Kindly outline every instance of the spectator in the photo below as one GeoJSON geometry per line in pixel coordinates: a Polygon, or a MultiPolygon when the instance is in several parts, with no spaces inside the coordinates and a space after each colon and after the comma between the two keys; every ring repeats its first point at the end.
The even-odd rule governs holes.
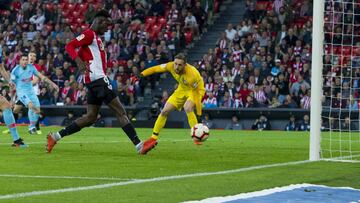
{"type": "Polygon", "coordinates": [[[66,126],[70,125],[73,121],[75,121],[76,118],[74,116],[74,112],[72,111],[68,111],[66,119],[65,117],[61,124],[61,126],[66,126]]]}
{"type": "Polygon", "coordinates": [[[215,127],[215,125],[211,118],[210,114],[209,113],[205,113],[204,116],[203,120],[202,118],[202,123],[208,127],[210,129],[214,129],[215,127]]]}
{"type": "Polygon", "coordinates": [[[252,129],[255,130],[260,130],[258,131],[267,130],[271,130],[271,125],[267,118],[263,115],[260,115],[259,119],[256,119],[252,126],[252,129]]]}
{"type": "Polygon", "coordinates": [[[165,7],[161,1],[159,0],[154,0],[154,3],[153,3],[149,12],[150,15],[157,16],[164,16],[165,12],[165,7]]]}
{"type": "Polygon", "coordinates": [[[195,7],[192,10],[193,13],[195,17],[197,22],[198,22],[199,28],[200,33],[203,33],[203,28],[207,27],[206,26],[206,20],[207,14],[204,9],[201,5],[201,3],[202,2],[198,1],[195,3],[195,7]]]}
{"type": "Polygon", "coordinates": [[[213,92],[209,91],[206,93],[207,99],[204,100],[203,103],[204,108],[216,108],[217,106],[217,101],[216,96],[215,98],[213,92]]]}
{"type": "Polygon", "coordinates": [[[199,27],[198,23],[196,19],[193,15],[191,11],[189,11],[188,10],[187,15],[184,21],[185,23],[184,29],[188,29],[192,32],[192,36],[193,35],[195,40],[198,39],[199,33],[199,27]]]}
{"type": "MultiPolygon", "coordinates": [[[[351,120],[349,116],[345,117],[345,118],[341,124],[341,131],[345,132],[349,132],[357,130],[356,129],[356,128],[354,124],[351,120]]],[[[356,122],[358,122],[357,119],[356,122]]]]}
{"type": "Polygon", "coordinates": [[[289,121],[287,125],[285,127],[285,131],[296,131],[298,130],[296,122],[295,117],[294,115],[291,115],[289,119],[289,121]]]}
{"type": "Polygon", "coordinates": [[[310,120],[309,115],[305,114],[303,117],[303,119],[299,124],[298,130],[301,131],[309,131],[310,129],[310,120]]]}
{"type": "Polygon", "coordinates": [[[45,20],[46,20],[42,10],[41,9],[37,9],[36,15],[34,15],[29,19],[30,23],[35,24],[36,26],[36,30],[38,31],[42,31],[44,26],[45,20]]]}
{"type": "Polygon", "coordinates": [[[227,130],[242,130],[243,128],[242,124],[239,122],[239,118],[235,115],[233,115],[230,123],[227,124],[225,128],[227,130]]]}

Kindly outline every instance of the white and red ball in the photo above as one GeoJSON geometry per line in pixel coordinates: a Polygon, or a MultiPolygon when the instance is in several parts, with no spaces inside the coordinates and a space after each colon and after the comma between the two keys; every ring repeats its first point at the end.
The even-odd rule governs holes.
{"type": "Polygon", "coordinates": [[[200,142],[204,142],[209,136],[209,128],[205,125],[201,123],[197,123],[192,129],[191,127],[191,137],[196,141],[200,142]]]}

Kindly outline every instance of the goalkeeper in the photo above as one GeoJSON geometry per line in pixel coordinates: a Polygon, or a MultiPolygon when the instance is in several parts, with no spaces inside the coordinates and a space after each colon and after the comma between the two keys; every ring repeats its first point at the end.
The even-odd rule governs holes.
{"type": "MultiPolygon", "coordinates": [[[[155,123],[153,130],[152,135],[149,139],[144,142],[144,148],[151,148],[155,147],[160,131],[164,126],[166,122],[168,114],[176,109],[180,111],[183,107],[185,111],[188,119],[189,125],[192,129],[198,122],[197,118],[193,110],[196,109],[196,113],[199,117],[202,112],[202,107],[201,100],[205,93],[204,83],[202,78],[199,72],[195,67],[191,65],[186,63],[186,58],[184,54],[180,53],[181,54],[176,55],[174,61],[152,67],[145,70],[139,74],[143,77],[156,73],[170,72],[175,79],[178,83],[178,87],[171,96],[170,96],[161,112],[158,117],[155,123]]],[[[195,144],[201,144],[201,143],[195,141],[195,144]]]]}

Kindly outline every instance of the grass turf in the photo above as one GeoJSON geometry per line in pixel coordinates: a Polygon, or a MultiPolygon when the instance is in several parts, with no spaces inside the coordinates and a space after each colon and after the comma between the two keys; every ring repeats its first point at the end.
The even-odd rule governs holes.
{"type": "MultiPolygon", "coordinates": [[[[137,179],[145,179],[159,177],[229,170],[262,165],[281,163],[304,160],[308,159],[308,133],[271,131],[267,132],[211,130],[210,138],[201,147],[193,144],[189,134],[189,130],[179,129],[163,129],[158,146],[146,156],[140,156],[136,154],[134,147],[119,128],[87,128],[75,135],[64,138],[56,145],[52,154],[45,154],[45,135],[27,136],[25,127],[19,129],[24,139],[31,146],[26,149],[10,148],[11,139],[9,135],[0,135],[0,197],[9,194],[58,189],[122,182],[137,179]],[[119,178],[115,180],[51,178],[43,177],[4,177],[10,174],[36,176],[57,176],[119,178]]],[[[198,199],[203,199],[208,197],[230,195],[298,183],[309,183],[360,188],[360,163],[314,162],[295,165],[267,168],[227,174],[184,178],[173,180],[167,180],[117,186],[108,188],[32,196],[21,198],[2,200],[8,202],[96,202],[175,202],[198,199]]],[[[142,139],[146,139],[151,133],[151,129],[137,129],[142,139]]],[[[60,128],[43,128],[43,132],[60,128]]]]}

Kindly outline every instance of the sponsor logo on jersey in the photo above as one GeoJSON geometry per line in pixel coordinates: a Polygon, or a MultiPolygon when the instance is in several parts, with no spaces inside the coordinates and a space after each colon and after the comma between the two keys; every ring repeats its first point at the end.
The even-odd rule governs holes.
{"type": "Polygon", "coordinates": [[[82,34],[77,37],[75,38],[79,41],[80,41],[86,37],[84,36],[86,35],[82,34]]]}

